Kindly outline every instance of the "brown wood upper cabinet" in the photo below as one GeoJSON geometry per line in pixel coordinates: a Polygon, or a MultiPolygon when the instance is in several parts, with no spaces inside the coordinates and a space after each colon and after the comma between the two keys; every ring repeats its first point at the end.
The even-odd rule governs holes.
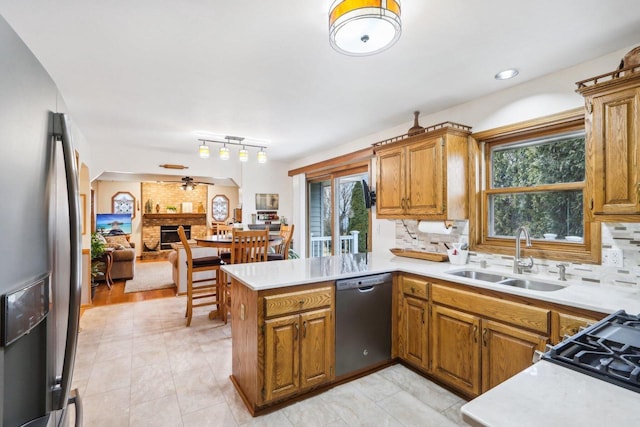
{"type": "Polygon", "coordinates": [[[614,73],[578,83],[578,92],[584,96],[586,109],[587,165],[593,172],[594,178],[592,208],[593,215],[598,219],[605,221],[618,221],[623,220],[636,221],[640,220],[637,216],[640,212],[640,72],[628,73],[618,76],[614,73]],[[632,215],[636,218],[620,218],[619,215],[632,215]]]}
{"type": "Polygon", "coordinates": [[[430,128],[424,133],[376,147],[375,151],[377,158],[377,197],[376,210],[378,218],[435,219],[468,219],[468,136],[471,128],[451,123],[444,123],[430,128]]]}

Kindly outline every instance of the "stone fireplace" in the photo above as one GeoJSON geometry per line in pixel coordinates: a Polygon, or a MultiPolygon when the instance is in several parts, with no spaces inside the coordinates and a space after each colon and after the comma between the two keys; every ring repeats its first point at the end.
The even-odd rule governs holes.
{"type": "Polygon", "coordinates": [[[177,228],[181,225],[186,228],[189,227],[189,232],[187,236],[193,238],[206,236],[207,232],[206,213],[172,214],[152,214],[144,213],[142,221],[142,244],[143,242],[142,255],[142,259],[159,258],[163,258],[172,250],[171,243],[179,241],[177,234],[177,228]],[[163,236],[163,227],[168,231],[173,231],[173,238],[170,232],[163,236]]]}
{"type": "Polygon", "coordinates": [[[185,229],[190,228],[187,236],[191,238],[203,237],[207,236],[207,226],[206,211],[208,193],[207,185],[198,185],[191,191],[184,191],[179,184],[171,183],[159,183],[143,182],[141,197],[144,202],[144,213],[142,217],[142,259],[166,258],[172,249],[171,244],[180,241],[176,230],[181,224],[185,229]],[[165,227],[168,232],[162,233],[162,227],[165,227]],[[185,204],[189,204],[189,210],[185,210],[185,204]],[[178,211],[171,214],[170,211],[178,211]]]}

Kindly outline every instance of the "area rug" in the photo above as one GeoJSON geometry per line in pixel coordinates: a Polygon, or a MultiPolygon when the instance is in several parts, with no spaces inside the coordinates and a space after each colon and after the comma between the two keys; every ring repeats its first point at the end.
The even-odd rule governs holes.
{"type": "Polygon", "coordinates": [[[124,293],[129,293],[168,288],[174,286],[172,275],[172,266],[167,260],[160,262],[137,263],[135,269],[134,278],[126,281],[124,293]]]}

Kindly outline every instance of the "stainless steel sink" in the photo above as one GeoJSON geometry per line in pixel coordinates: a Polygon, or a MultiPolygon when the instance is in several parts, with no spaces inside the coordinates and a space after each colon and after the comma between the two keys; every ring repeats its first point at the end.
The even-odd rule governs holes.
{"type": "Polygon", "coordinates": [[[551,283],[519,278],[515,278],[503,275],[472,270],[460,270],[448,272],[447,273],[455,276],[473,279],[503,285],[538,291],[543,291],[547,292],[561,290],[563,286],[551,283]]]}
{"type": "Polygon", "coordinates": [[[539,291],[555,291],[563,288],[563,286],[558,285],[550,283],[536,281],[532,280],[511,278],[501,281],[497,282],[497,283],[510,286],[539,291]]]}
{"type": "Polygon", "coordinates": [[[461,270],[448,273],[456,276],[485,281],[492,282],[498,282],[507,279],[507,277],[500,275],[483,272],[472,270],[461,270]]]}

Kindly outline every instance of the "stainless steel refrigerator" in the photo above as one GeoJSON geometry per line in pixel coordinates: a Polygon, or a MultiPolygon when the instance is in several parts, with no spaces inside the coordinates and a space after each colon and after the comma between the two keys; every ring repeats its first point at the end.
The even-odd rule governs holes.
{"type": "Polygon", "coordinates": [[[68,118],[63,114],[56,112],[59,94],[56,86],[34,56],[0,16],[0,193],[1,197],[0,208],[0,313],[0,417],[2,426],[66,426],[70,403],[76,402],[77,425],[81,425],[81,405],[78,398],[70,389],[77,342],[81,285],[81,236],[77,170],[75,151],[72,144],[68,118]]]}

